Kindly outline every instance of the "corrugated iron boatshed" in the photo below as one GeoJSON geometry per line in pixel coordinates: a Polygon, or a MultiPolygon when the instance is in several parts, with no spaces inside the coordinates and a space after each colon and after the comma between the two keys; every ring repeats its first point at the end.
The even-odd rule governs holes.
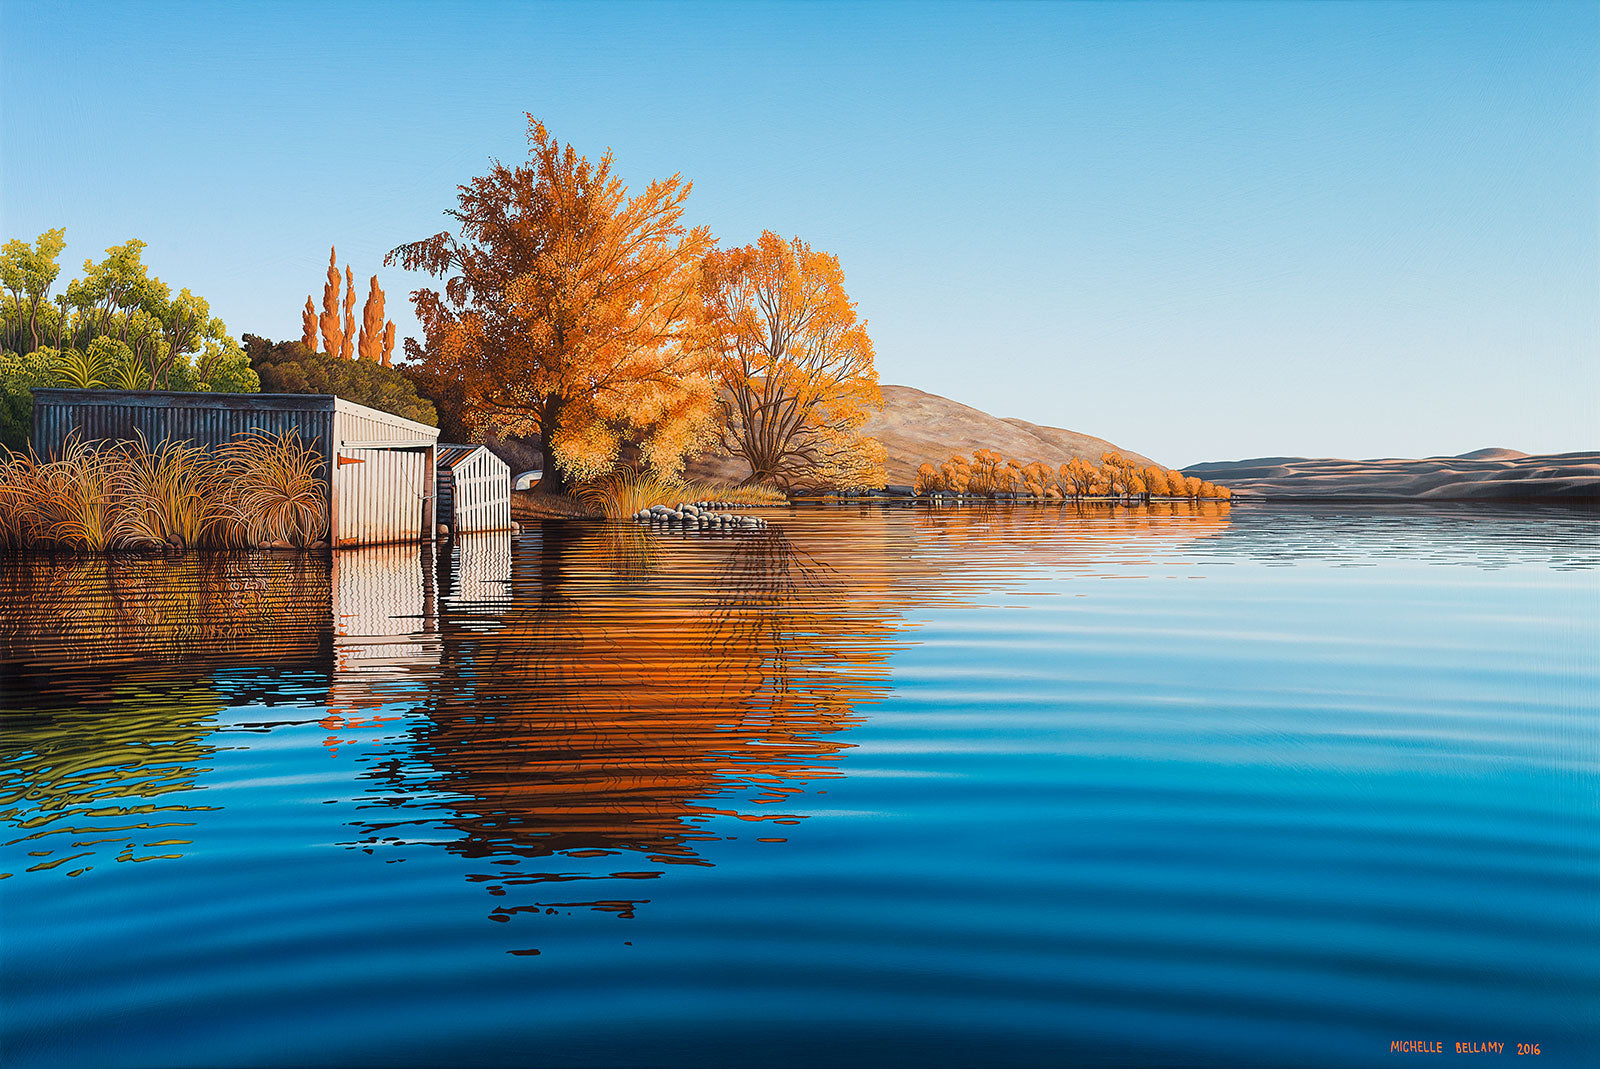
{"type": "Polygon", "coordinates": [[[33,446],[42,455],[58,455],[68,436],[75,433],[85,442],[135,439],[140,433],[152,447],[162,441],[187,441],[213,449],[253,430],[281,433],[293,429],[323,460],[322,476],[329,486],[329,515],[334,547],[431,539],[435,528],[434,478],[438,429],[328,395],[42,389],[34,389],[33,446]]]}
{"type": "Polygon", "coordinates": [[[483,445],[441,444],[437,448],[437,515],[439,524],[448,526],[453,534],[481,531],[509,530],[511,526],[510,507],[510,468],[483,445]]]}

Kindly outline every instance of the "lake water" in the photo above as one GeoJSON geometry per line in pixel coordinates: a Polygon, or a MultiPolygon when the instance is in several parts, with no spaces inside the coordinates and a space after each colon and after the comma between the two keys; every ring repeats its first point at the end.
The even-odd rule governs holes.
{"type": "Polygon", "coordinates": [[[1539,1044],[1535,1065],[1600,1065],[1600,517],[1569,511],[1238,505],[1124,510],[816,507],[774,512],[769,532],[666,535],[598,524],[557,524],[465,540],[435,558],[414,546],[301,557],[0,564],[0,1062],[9,1067],[560,1065],[1373,1065],[1394,1063],[1391,1043],[1458,1044],[1539,1044]]]}

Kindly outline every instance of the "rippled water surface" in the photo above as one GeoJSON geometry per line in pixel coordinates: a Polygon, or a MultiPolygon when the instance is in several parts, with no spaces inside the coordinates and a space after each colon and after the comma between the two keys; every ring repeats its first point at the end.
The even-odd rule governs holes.
{"type": "Polygon", "coordinates": [[[1536,1064],[1600,1065],[1600,521],[1575,511],[1242,507],[1139,511],[792,508],[764,532],[673,535],[574,523],[464,540],[437,557],[413,547],[349,551],[330,561],[285,556],[113,562],[0,561],[0,1062],[7,1066],[817,1065],[896,1064],[1352,1065],[1393,1063],[1392,1042],[1469,1043],[1540,1044],[1536,1064]]]}

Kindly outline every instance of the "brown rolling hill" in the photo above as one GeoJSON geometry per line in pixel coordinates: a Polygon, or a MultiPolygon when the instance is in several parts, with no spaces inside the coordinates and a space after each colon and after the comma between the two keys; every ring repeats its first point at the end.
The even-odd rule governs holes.
{"type": "Polygon", "coordinates": [[[1326,458],[1275,457],[1199,464],[1183,469],[1185,473],[1224,485],[1240,495],[1270,499],[1557,501],[1592,504],[1600,501],[1600,451],[1533,456],[1515,450],[1490,448],[1458,455],[1411,459],[1389,458],[1358,460],[1326,458]]]}
{"type": "MultiPolygon", "coordinates": [[[[1142,466],[1156,463],[1141,454],[1129,452],[1101,438],[1062,428],[1037,425],[1018,419],[1001,418],[941,396],[901,385],[882,385],[884,408],[865,425],[864,433],[878,439],[885,447],[888,485],[911,484],[918,466],[925,462],[940,463],[957,453],[970,456],[975,449],[993,449],[1022,463],[1041,461],[1056,466],[1076,456],[1098,462],[1103,452],[1116,450],[1142,466]]],[[[718,452],[696,458],[685,473],[691,478],[737,481],[749,472],[743,463],[718,452]]]]}

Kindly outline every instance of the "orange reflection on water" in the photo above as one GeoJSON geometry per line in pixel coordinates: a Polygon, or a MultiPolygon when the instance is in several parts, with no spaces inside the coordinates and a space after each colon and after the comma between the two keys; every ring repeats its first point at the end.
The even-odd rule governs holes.
{"type": "MultiPolygon", "coordinates": [[[[799,820],[790,807],[808,782],[837,777],[847,730],[862,720],[857,707],[882,697],[900,622],[887,569],[878,566],[876,583],[845,577],[773,531],[663,543],[656,535],[629,527],[549,524],[519,545],[511,599],[485,608],[467,601],[440,614],[438,665],[412,736],[417,764],[391,773],[378,792],[449,798],[449,824],[461,835],[449,848],[503,867],[471,877],[500,894],[507,886],[601,879],[653,879],[660,871],[618,871],[624,865],[578,863],[642,855],[651,864],[708,865],[698,846],[721,836],[706,825],[720,815],[757,823],[799,820]],[[564,871],[528,872],[524,863],[563,855],[564,871]]],[[[405,821],[376,821],[361,845],[399,837],[405,821]]],[[[385,683],[374,678],[369,701],[384,701],[385,683]]],[[[591,905],[622,914],[611,898],[591,905]]]]}

